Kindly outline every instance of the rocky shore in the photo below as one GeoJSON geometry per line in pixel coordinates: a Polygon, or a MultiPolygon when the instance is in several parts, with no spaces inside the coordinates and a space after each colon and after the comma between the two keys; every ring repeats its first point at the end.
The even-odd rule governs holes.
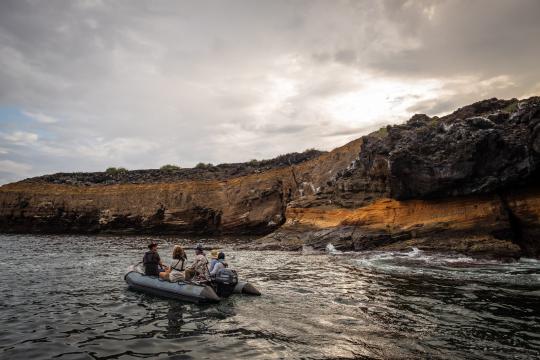
{"type": "Polygon", "coordinates": [[[472,104],[441,118],[418,114],[404,124],[386,127],[327,153],[313,151],[267,161],[215,166],[211,168],[184,169],[173,174],[156,170],[142,170],[108,178],[102,173],[58,174],[39,177],[0,187],[0,232],[70,233],[95,233],[99,232],[165,234],[259,234],[264,236],[246,246],[261,249],[297,249],[305,245],[323,249],[328,242],[343,250],[396,250],[411,247],[436,251],[454,251],[479,256],[511,257],[540,256],[540,97],[520,101],[491,99],[472,104]]]}

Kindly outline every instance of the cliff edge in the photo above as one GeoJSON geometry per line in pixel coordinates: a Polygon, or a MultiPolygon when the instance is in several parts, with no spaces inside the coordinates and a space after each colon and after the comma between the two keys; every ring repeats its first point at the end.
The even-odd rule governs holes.
{"type": "Polygon", "coordinates": [[[413,246],[423,249],[502,257],[540,256],[540,97],[521,100],[488,99],[462,108],[441,118],[418,114],[404,124],[386,127],[327,153],[313,153],[259,163],[222,165],[216,169],[183,170],[175,174],[144,170],[111,178],[101,173],[59,174],[30,179],[0,187],[0,231],[50,233],[93,232],[234,234],[257,234],[266,235],[248,246],[255,248],[297,249],[306,244],[319,249],[331,243],[338,248],[350,250],[398,250],[413,246]]]}

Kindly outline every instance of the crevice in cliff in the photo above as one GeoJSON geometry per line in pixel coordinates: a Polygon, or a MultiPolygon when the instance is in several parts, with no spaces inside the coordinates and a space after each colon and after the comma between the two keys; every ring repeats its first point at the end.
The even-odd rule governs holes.
{"type": "Polygon", "coordinates": [[[521,250],[524,255],[528,255],[529,251],[527,244],[524,240],[523,233],[523,227],[519,218],[515,215],[510,206],[506,197],[503,193],[498,193],[499,198],[501,203],[501,207],[507,217],[509,225],[510,232],[510,240],[515,244],[519,246],[521,250]]]}
{"type": "Polygon", "coordinates": [[[276,228],[272,232],[274,231],[283,225],[286,221],[286,211],[288,203],[290,200],[290,191],[291,193],[290,187],[288,190],[287,199],[285,199],[285,194],[283,182],[284,181],[278,180],[278,186],[280,189],[279,194],[281,205],[280,221],[276,224],[276,228]]]}
{"type": "Polygon", "coordinates": [[[290,166],[293,179],[297,188],[299,188],[299,182],[296,177],[295,170],[294,172],[294,167],[291,163],[291,166],[290,166]]]}

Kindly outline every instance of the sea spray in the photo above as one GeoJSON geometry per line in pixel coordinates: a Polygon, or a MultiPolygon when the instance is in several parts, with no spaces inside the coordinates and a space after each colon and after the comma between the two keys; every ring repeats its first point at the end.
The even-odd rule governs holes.
{"type": "Polygon", "coordinates": [[[328,254],[335,255],[342,254],[342,252],[336,249],[333,244],[329,243],[326,246],[326,251],[328,254]]]}

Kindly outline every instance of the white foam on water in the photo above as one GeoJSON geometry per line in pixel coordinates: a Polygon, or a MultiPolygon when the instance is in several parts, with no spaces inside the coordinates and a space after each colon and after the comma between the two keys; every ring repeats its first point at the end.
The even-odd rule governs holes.
{"type": "Polygon", "coordinates": [[[307,245],[303,245],[302,248],[302,255],[316,255],[321,254],[321,251],[319,250],[314,249],[312,246],[307,245]]]}
{"type": "Polygon", "coordinates": [[[488,283],[524,284],[522,285],[540,284],[540,261],[535,259],[523,259],[510,263],[493,260],[477,259],[461,254],[449,254],[426,252],[413,247],[410,251],[397,251],[393,252],[369,251],[357,253],[351,261],[354,265],[391,275],[424,276],[441,279],[450,279],[466,281],[476,281],[488,283]]]}
{"type": "Polygon", "coordinates": [[[540,259],[528,258],[520,258],[519,262],[522,263],[539,264],[540,264],[540,259]]]}
{"type": "Polygon", "coordinates": [[[332,255],[335,255],[342,254],[342,252],[336,249],[333,245],[334,244],[328,243],[326,246],[326,252],[332,255]]]}
{"type": "Polygon", "coordinates": [[[415,257],[419,256],[422,252],[422,251],[415,247],[412,247],[412,250],[406,255],[410,257],[415,257]]]}

